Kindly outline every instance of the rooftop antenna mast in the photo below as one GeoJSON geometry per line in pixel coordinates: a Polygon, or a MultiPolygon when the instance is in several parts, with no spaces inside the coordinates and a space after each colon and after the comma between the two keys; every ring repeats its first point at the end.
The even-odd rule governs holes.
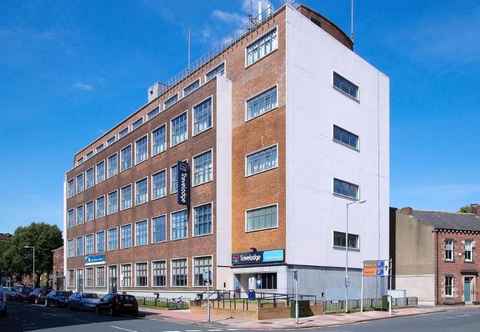
{"type": "Polygon", "coordinates": [[[350,17],[351,33],[351,37],[352,43],[354,40],[354,0],[351,0],[351,10],[350,17]]]}
{"type": "Polygon", "coordinates": [[[188,32],[188,39],[187,43],[188,55],[188,69],[190,69],[191,65],[191,31],[189,27],[188,32]]]}

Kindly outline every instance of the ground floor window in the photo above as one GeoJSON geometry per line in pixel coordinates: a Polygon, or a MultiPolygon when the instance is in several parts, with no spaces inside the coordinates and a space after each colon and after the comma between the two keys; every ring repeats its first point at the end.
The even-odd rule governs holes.
{"type": "Polygon", "coordinates": [[[75,286],[75,270],[69,270],[68,273],[68,287],[70,288],[74,288],[75,286]]]}
{"type": "Polygon", "coordinates": [[[162,287],[166,286],[166,262],[164,261],[158,261],[152,263],[153,284],[154,287],[162,287]]]}
{"type": "Polygon", "coordinates": [[[277,289],[277,273],[265,273],[261,274],[257,274],[257,289],[277,289]]]}
{"type": "Polygon", "coordinates": [[[94,287],[94,269],[92,268],[87,268],[86,271],[86,286],[87,288],[91,288],[94,287]]]}
{"type": "Polygon", "coordinates": [[[105,267],[103,266],[101,267],[97,267],[96,270],[96,286],[99,287],[105,287],[105,267]]]}
{"type": "Polygon", "coordinates": [[[185,259],[175,259],[177,260],[172,260],[172,266],[171,264],[172,272],[172,286],[175,287],[183,287],[187,286],[187,260],[185,259]]]}
{"type": "Polygon", "coordinates": [[[116,291],[118,286],[117,283],[117,267],[115,266],[110,266],[109,269],[109,281],[110,291],[116,291]]]}
{"type": "Polygon", "coordinates": [[[135,271],[136,277],[136,286],[139,287],[146,287],[148,284],[148,267],[147,263],[137,263],[136,266],[136,273],[135,271]]]}
{"type": "Polygon", "coordinates": [[[453,276],[445,276],[445,296],[453,296],[453,276]]]}
{"type": "Polygon", "coordinates": [[[122,265],[121,268],[121,283],[122,287],[131,287],[131,269],[132,269],[130,264],[126,264],[128,265],[122,265]]]}
{"type": "Polygon", "coordinates": [[[194,286],[206,286],[212,283],[212,259],[211,255],[206,257],[198,257],[194,258],[194,286]]]}

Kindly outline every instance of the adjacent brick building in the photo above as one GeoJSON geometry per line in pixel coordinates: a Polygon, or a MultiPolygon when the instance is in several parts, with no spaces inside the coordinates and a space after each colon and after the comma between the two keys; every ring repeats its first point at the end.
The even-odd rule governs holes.
{"type": "Polygon", "coordinates": [[[58,290],[65,290],[64,263],[64,246],[59,247],[59,248],[52,250],[52,263],[53,261],[52,273],[50,279],[52,284],[52,288],[58,290]]]}
{"type": "Polygon", "coordinates": [[[480,254],[476,246],[480,241],[480,218],[477,214],[461,213],[452,213],[414,210],[410,208],[404,208],[394,212],[391,228],[395,230],[392,240],[394,244],[394,253],[395,289],[406,289],[408,296],[417,296],[421,302],[432,304],[449,304],[474,303],[480,301],[479,277],[480,267],[480,254]]]}
{"type": "Polygon", "coordinates": [[[301,292],[334,298],[343,296],[343,273],[345,245],[350,245],[353,293],[359,293],[361,260],[388,258],[389,148],[389,82],[387,77],[353,52],[353,44],[349,37],[329,20],[307,7],[287,4],[274,11],[268,10],[254,20],[250,29],[219,52],[169,84],[156,84],[148,90],[148,103],[74,155],[74,167],[65,174],[65,235],[67,288],[100,292],[119,290],[146,294],[161,293],[167,296],[192,296],[210,280],[214,288],[244,291],[254,289],[285,293],[292,291],[292,269],[297,269],[303,282],[301,292]],[[350,208],[350,236],[345,240],[346,203],[361,199],[367,200],[366,204],[350,208]],[[189,173],[190,181],[185,185],[183,176],[189,173]],[[187,166],[191,169],[184,173],[177,170],[187,166]]]}

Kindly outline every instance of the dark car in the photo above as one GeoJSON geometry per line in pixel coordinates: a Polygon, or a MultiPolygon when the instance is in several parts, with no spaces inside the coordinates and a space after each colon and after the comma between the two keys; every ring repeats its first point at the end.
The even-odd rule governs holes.
{"type": "Polygon", "coordinates": [[[112,315],[121,314],[129,314],[138,315],[138,304],[136,299],[134,296],[125,294],[116,294],[109,293],[104,296],[97,305],[96,309],[97,313],[108,313],[112,315]]]}
{"type": "Polygon", "coordinates": [[[69,298],[68,302],[68,306],[70,310],[80,310],[95,311],[97,305],[100,301],[97,294],[93,293],[85,293],[77,292],[72,294],[69,298]]]}
{"type": "Polygon", "coordinates": [[[44,288],[34,288],[30,293],[27,298],[28,302],[38,304],[44,304],[45,302],[46,296],[49,292],[51,290],[44,288]]]}
{"type": "Polygon", "coordinates": [[[0,316],[5,316],[7,313],[7,295],[5,290],[4,289],[0,287],[0,316]]]}
{"type": "Polygon", "coordinates": [[[68,300],[72,293],[71,291],[59,291],[53,290],[47,294],[46,299],[45,305],[48,306],[66,307],[68,304],[68,300]]]}
{"type": "Polygon", "coordinates": [[[10,287],[3,287],[3,291],[6,295],[7,302],[8,301],[15,301],[17,297],[17,293],[15,289],[16,288],[10,287]]]}
{"type": "Polygon", "coordinates": [[[30,293],[32,292],[32,289],[28,287],[17,287],[16,290],[16,300],[21,302],[25,302],[28,301],[30,293]]]}

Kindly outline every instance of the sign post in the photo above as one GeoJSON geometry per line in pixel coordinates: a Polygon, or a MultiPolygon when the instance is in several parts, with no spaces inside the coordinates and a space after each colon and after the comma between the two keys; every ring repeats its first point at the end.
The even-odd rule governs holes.
{"type": "Polygon", "coordinates": [[[210,325],[211,321],[211,317],[210,298],[210,271],[207,271],[203,273],[203,277],[205,281],[206,279],[207,289],[207,310],[208,322],[210,325]]]}
{"type": "Polygon", "coordinates": [[[361,284],[361,291],[360,308],[360,312],[363,312],[364,304],[364,271],[362,267],[361,284]]]}
{"type": "Polygon", "coordinates": [[[299,312],[298,293],[298,270],[294,270],[293,273],[294,280],[295,284],[295,317],[296,323],[298,326],[299,322],[299,312]]]}
{"type": "MultiPolygon", "coordinates": [[[[391,265],[389,260],[367,260],[363,262],[361,286],[361,312],[363,312],[364,306],[364,277],[387,277],[391,275],[390,271],[391,265]]],[[[391,297],[388,293],[389,305],[389,310],[391,315],[391,297]]]]}

